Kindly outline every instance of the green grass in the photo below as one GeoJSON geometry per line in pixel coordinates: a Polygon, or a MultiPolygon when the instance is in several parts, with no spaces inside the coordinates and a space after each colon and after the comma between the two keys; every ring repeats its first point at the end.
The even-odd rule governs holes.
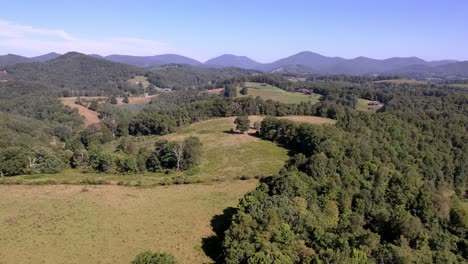
{"type": "MultiPolygon", "coordinates": [[[[290,104],[304,102],[309,102],[316,103],[320,100],[320,95],[316,94],[309,95],[305,95],[301,93],[293,93],[285,91],[277,87],[269,85],[263,86],[259,83],[247,82],[245,84],[248,89],[248,95],[242,95],[238,93],[238,97],[251,96],[256,97],[258,96],[265,100],[271,99],[271,100],[290,104]]],[[[241,90],[238,88],[238,92],[241,90]]]]}
{"type": "Polygon", "coordinates": [[[356,108],[356,110],[360,111],[369,112],[375,112],[379,109],[383,107],[383,105],[376,105],[372,106],[367,104],[371,101],[369,100],[359,98],[358,100],[358,104],[356,108]]]}
{"type": "MultiPolygon", "coordinates": [[[[272,142],[263,140],[247,134],[231,134],[226,132],[235,126],[234,121],[235,117],[229,117],[199,122],[182,129],[178,132],[161,137],[157,136],[138,137],[134,138],[139,145],[152,147],[157,140],[163,138],[170,140],[181,140],[190,136],[198,136],[203,144],[203,153],[201,164],[193,170],[182,172],[173,171],[169,174],[161,173],[153,173],[122,175],[91,173],[83,173],[79,170],[69,169],[57,174],[24,175],[4,179],[5,182],[15,183],[20,182],[24,184],[87,184],[121,184],[133,186],[137,185],[148,186],[177,181],[183,181],[190,183],[237,179],[243,176],[256,177],[262,177],[277,174],[288,158],[287,150],[272,142]]],[[[107,145],[109,149],[115,149],[115,142],[107,145]]]]}
{"type": "Polygon", "coordinates": [[[129,79],[128,82],[132,85],[137,86],[137,82],[141,82],[142,83],[144,88],[146,89],[149,85],[149,82],[147,81],[147,77],[143,76],[136,76],[132,79],[129,79]]]}
{"type": "Polygon", "coordinates": [[[239,200],[245,193],[254,189],[257,183],[254,179],[247,181],[228,181],[209,184],[163,186],[151,188],[130,188],[118,186],[66,186],[62,185],[48,186],[0,186],[0,228],[1,232],[0,263],[129,263],[137,254],[147,250],[173,253],[178,263],[212,263],[211,259],[207,257],[202,249],[202,239],[214,235],[210,222],[213,216],[221,214],[225,208],[236,206],[239,200]]]}

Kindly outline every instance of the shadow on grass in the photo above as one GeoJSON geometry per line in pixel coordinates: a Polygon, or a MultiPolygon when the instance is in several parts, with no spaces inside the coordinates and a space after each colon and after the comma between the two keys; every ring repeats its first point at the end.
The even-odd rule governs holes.
{"type": "Polygon", "coordinates": [[[244,134],[244,133],[234,130],[224,130],[223,133],[228,134],[244,134]]]}
{"type": "Polygon", "coordinates": [[[211,220],[211,225],[213,232],[214,230],[215,235],[208,237],[202,239],[202,248],[206,255],[212,259],[216,263],[220,263],[220,257],[222,253],[222,242],[224,239],[224,235],[225,231],[229,229],[233,216],[233,215],[237,213],[237,208],[229,207],[223,210],[223,214],[215,215],[211,220]]]}

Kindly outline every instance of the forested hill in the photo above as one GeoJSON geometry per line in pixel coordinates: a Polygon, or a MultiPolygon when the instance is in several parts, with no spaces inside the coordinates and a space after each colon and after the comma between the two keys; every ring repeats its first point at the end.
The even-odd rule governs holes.
{"type": "Polygon", "coordinates": [[[74,52],[70,52],[55,59],[43,63],[39,62],[31,63],[22,63],[7,67],[8,74],[4,77],[10,80],[34,81],[53,87],[58,87],[72,95],[98,95],[121,94],[126,90],[130,90],[126,81],[134,76],[143,74],[142,70],[132,66],[108,61],[100,59],[74,52]]]}
{"type": "Polygon", "coordinates": [[[208,88],[215,88],[220,87],[218,83],[222,82],[227,79],[243,76],[247,76],[260,73],[259,71],[242,69],[242,68],[229,67],[225,68],[206,68],[196,67],[185,64],[170,64],[151,68],[149,73],[147,73],[148,79],[150,82],[159,87],[170,87],[178,90],[197,87],[208,88]]]}
{"type": "Polygon", "coordinates": [[[0,56],[0,70],[1,70],[9,65],[13,65],[19,63],[26,63],[34,61],[30,59],[22,56],[11,54],[7,54],[9,55],[4,55],[0,56]]]}
{"type": "Polygon", "coordinates": [[[350,88],[326,86],[313,90],[324,95],[323,101],[317,109],[317,114],[335,117],[338,121],[335,127],[322,127],[305,124],[299,124],[274,118],[265,118],[261,125],[260,135],[264,139],[274,141],[290,149],[294,154],[279,175],[265,180],[254,192],[248,194],[240,201],[239,209],[224,237],[221,263],[428,263],[468,263],[468,215],[467,204],[468,176],[468,90],[441,86],[413,85],[395,85],[385,86],[380,84],[371,88],[364,86],[350,88]],[[352,109],[356,98],[364,95],[369,99],[379,98],[387,104],[377,113],[358,112],[352,109]]]}

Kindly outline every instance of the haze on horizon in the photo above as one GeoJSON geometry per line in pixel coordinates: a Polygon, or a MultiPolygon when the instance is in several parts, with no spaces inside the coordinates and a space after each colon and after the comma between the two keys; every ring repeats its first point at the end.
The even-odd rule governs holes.
{"type": "Polygon", "coordinates": [[[465,27],[468,23],[468,2],[451,0],[445,1],[370,1],[306,1],[296,0],[277,2],[262,0],[252,3],[248,1],[195,1],[187,3],[181,0],[167,1],[144,1],[124,1],[3,1],[0,19],[0,55],[9,53],[27,56],[36,56],[51,52],[65,53],[69,51],[105,55],[115,54],[138,55],[152,55],[174,53],[204,61],[222,54],[231,54],[247,56],[260,62],[268,62],[306,50],[329,56],[339,56],[345,58],[364,56],[378,59],[415,56],[427,60],[440,60],[445,59],[468,60],[468,32],[465,27]]]}

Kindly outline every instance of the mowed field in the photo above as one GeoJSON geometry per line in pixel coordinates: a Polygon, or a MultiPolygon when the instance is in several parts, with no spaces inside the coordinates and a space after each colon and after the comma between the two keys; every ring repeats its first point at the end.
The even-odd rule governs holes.
{"type": "Polygon", "coordinates": [[[210,222],[215,215],[221,214],[225,208],[235,207],[242,196],[256,187],[258,181],[230,181],[208,184],[164,186],[149,188],[138,188],[115,186],[78,186],[62,185],[40,186],[0,186],[0,263],[71,263],[129,263],[138,253],[148,250],[173,253],[178,263],[212,263],[211,259],[207,257],[202,249],[203,239],[214,235],[210,222]]]}
{"type": "Polygon", "coordinates": [[[370,100],[359,98],[358,100],[358,104],[356,108],[356,110],[360,111],[369,112],[375,112],[379,109],[383,107],[384,106],[381,102],[379,105],[368,105],[369,101],[370,102],[372,101],[370,100]]]}
{"type": "Polygon", "coordinates": [[[263,85],[259,83],[249,82],[244,83],[248,89],[248,95],[243,95],[239,94],[240,88],[238,88],[238,96],[241,97],[250,96],[255,97],[259,96],[261,98],[265,100],[272,99],[270,100],[277,101],[283,103],[287,103],[291,104],[294,103],[307,102],[318,103],[321,96],[317,94],[307,95],[300,93],[296,93],[288,92],[279,88],[274,86],[268,85],[263,86],[263,85]]]}
{"type": "MultiPolygon", "coordinates": [[[[259,83],[249,82],[244,83],[248,89],[248,95],[242,95],[239,93],[242,88],[238,87],[238,97],[244,97],[249,96],[256,97],[258,96],[265,100],[271,99],[272,100],[284,103],[292,103],[309,102],[316,103],[320,100],[320,95],[316,94],[307,95],[300,93],[291,93],[274,86],[268,85],[263,86],[263,85],[259,83]]],[[[206,91],[210,94],[218,95],[223,94],[224,88],[218,88],[206,91]]],[[[297,77],[295,80],[297,81],[297,77]]]]}

